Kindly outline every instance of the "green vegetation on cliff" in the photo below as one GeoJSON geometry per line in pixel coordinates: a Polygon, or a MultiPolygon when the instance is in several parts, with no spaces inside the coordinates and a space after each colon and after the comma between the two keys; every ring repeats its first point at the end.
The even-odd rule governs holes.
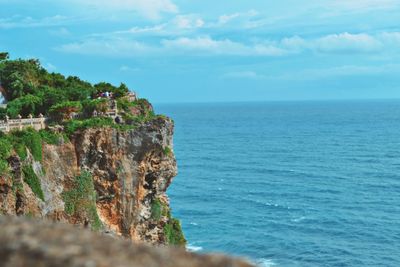
{"type": "Polygon", "coordinates": [[[42,143],[44,142],[55,145],[67,140],[79,130],[90,128],[110,127],[122,130],[129,130],[145,122],[156,118],[150,103],[144,99],[133,99],[128,96],[129,89],[124,83],[117,87],[109,83],[101,82],[94,85],[73,76],[66,77],[58,73],[50,73],[41,66],[39,61],[34,59],[25,60],[21,59],[10,60],[8,53],[1,52],[0,57],[0,90],[7,104],[6,108],[0,108],[0,120],[4,120],[8,116],[9,118],[28,117],[29,115],[38,116],[42,114],[50,119],[46,122],[52,126],[61,125],[62,132],[54,132],[48,129],[38,132],[32,129],[14,130],[7,134],[0,133],[0,173],[8,172],[8,165],[7,160],[12,153],[16,153],[23,161],[28,157],[27,148],[31,153],[36,161],[42,161],[42,143]],[[108,111],[114,100],[118,107],[118,121],[106,116],[92,117],[95,112],[104,113],[108,111]],[[106,98],[98,97],[103,94],[112,95],[112,98],[106,98]],[[72,119],[72,114],[78,113],[79,117],[72,119]]]}
{"type": "Polygon", "coordinates": [[[50,73],[41,66],[39,61],[34,59],[26,60],[19,59],[15,60],[10,60],[7,53],[0,53],[0,88],[7,104],[7,108],[0,108],[0,119],[4,120],[6,116],[10,118],[27,117],[32,114],[35,118],[41,114],[50,119],[48,122],[52,124],[60,124],[66,127],[70,136],[77,130],[93,127],[112,127],[120,129],[130,129],[142,123],[156,118],[150,103],[144,99],[131,99],[128,87],[122,83],[118,86],[103,82],[92,84],[74,76],[66,77],[58,73],[50,73]],[[112,121],[100,115],[101,119],[93,118],[94,114],[106,114],[115,104],[118,109],[118,121],[112,121]],[[75,113],[79,116],[71,116],[75,113]]]}
{"type": "Polygon", "coordinates": [[[41,162],[42,160],[42,147],[43,143],[54,144],[58,144],[62,140],[66,139],[63,134],[53,132],[49,130],[45,130],[37,131],[31,128],[27,128],[23,130],[13,131],[7,134],[0,132],[0,174],[3,174],[9,171],[8,163],[8,159],[14,151],[23,162],[28,158],[28,149],[32,155],[34,160],[41,162]]]}
{"type": "Polygon", "coordinates": [[[186,240],[183,234],[183,232],[181,226],[180,221],[174,218],[170,218],[169,223],[164,226],[164,233],[166,237],[168,244],[178,246],[182,246],[186,245],[186,240]]]}
{"type": "Polygon", "coordinates": [[[35,173],[31,165],[26,165],[22,168],[24,175],[24,180],[29,186],[34,194],[42,200],[44,201],[44,194],[41,187],[40,181],[38,177],[35,173]]]}
{"type": "Polygon", "coordinates": [[[172,217],[171,215],[171,211],[168,205],[161,200],[156,198],[152,201],[151,206],[151,219],[155,221],[160,221],[163,217],[167,219],[167,223],[165,224],[163,229],[166,241],[167,244],[177,246],[186,246],[186,240],[183,233],[180,222],[179,220],[172,217]]]}
{"type": "Polygon", "coordinates": [[[97,213],[96,206],[96,194],[93,183],[92,175],[88,172],[84,171],[80,175],[76,177],[70,190],[64,191],[62,195],[65,203],[65,212],[71,216],[76,215],[80,215],[87,218],[93,230],[98,230],[102,228],[102,224],[97,213]]]}
{"type": "MultiPolygon", "coordinates": [[[[90,128],[113,128],[121,131],[141,127],[145,130],[163,122],[164,116],[155,114],[151,105],[146,99],[137,99],[135,94],[131,94],[126,85],[122,84],[118,86],[103,82],[92,84],[77,77],[67,77],[57,73],[50,73],[41,66],[38,60],[10,60],[7,53],[0,53],[0,90],[7,105],[0,107],[0,117],[2,129],[8,133],[0,132],[0,176],[13,180],[12,187],[21,197],[25,193],[23,189],[29,186],[37,199],[46,200],[42,187],[47,189],[49,177],[38,173],[40,162],[44,174],[50,174],[49,170],[45,171],[44,167],[49,162],[42,157],[49,154],[43,152],[43,144],[60,145],[66,142],[79,140],[83,131],[90,128]],[[19,119],[31,116],[40,118],[28,121],[19,119]],[[28,127],[33,126],[40,131],[28,127]]],[[[81,174],[71,179],[76,173],[68,175],[64,184],[59,188],[65,188],[61,195],[64,205],[64,214],[70,222],[89,224],[93,230],[100,230],[103,226],[97,212],[96,203],[96,192],[91,172],[81,170],[81,174]]],[[[164,236],[161,240],[168,244],[181,246],[186,244],[179,221],[171,217],[170,209],[167,203],[161,199],[155,199],[151,205],[151,222],[159,222],[160,231],[164,231],[164,236]]],[[[164,155],[169,157],[173,153],[170,147],[162,147],[164,155]]],[[[84,170],[90,170],[79,166],[84,170]]],[[[157,143],[158,147],[162,145],[157,143]]]]}
{"type": "Polygon", "coordinates": [[[66,77],[58,73],[50,73],[41,66],[39,61],[34,59],[26,60],[19,59],[15,60],[9,60],[7,55],[0,57],[0,80],[3,91],[2,93],[8,104],[6,112],[11,118],[15,118],[19,114],[24,117],[30,114],[36,116],[40,114],[50,115],[50,111],[70,111],[69,107],[75,109],[77,105],[88,106],[93,105],[90,100],[95,99],[98,94],[104,92],[111,92],[117,98],[125,96],[129,91],[126,85],[122,84],[118,87],[112,85],[104,82],[93,85],[74,76],[66,77]]]}

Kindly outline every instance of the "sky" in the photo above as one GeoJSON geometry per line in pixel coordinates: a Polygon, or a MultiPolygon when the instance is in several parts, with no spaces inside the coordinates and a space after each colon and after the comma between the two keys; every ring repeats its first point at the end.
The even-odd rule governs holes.
{"type": "Polygon", "coordinates": [[[91,82],[107,81],[116,84],[123,82],[132,90],[156,103],[256,101],[364,99],[400,99],[400,0],[217,0],[56,0],[0,0],[0,51],[10,52],[12,58],[38,58],[47,70],[80,77],[91,82]]]}

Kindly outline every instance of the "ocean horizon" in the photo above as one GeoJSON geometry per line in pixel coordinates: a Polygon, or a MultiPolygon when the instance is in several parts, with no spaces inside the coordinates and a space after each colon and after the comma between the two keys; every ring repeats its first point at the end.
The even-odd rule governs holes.
{"type": "Polygon", "coordinates": [[[400,261],[400,234],[398,230],[400,191],[400,145],[399,138],[400,100],[330,100],[326,101],[291,101],[232,103],[160,104],[155,105],[156,112],[169,115],[175,122],[174,149],[178,161],[179,173],[168,191],[174,216],[180,218],[190,249],[199,252],[221,252],[245,257],[262,266],[397,266],[400,261]]]}

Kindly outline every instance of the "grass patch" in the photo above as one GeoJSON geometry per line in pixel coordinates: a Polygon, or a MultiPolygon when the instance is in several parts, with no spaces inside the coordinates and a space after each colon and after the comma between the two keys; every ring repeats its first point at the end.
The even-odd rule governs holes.
{"type": "Polygon", "coordinates": [[[39,198],[44,201],[44,194],[42,190],[39,178],[38,178],[33,169],[31,165],[25,165],[27,166],[23,166],[22,170],[24,174],[24,180],[29,186],[35,195],[39,198]]]}
{"type": "Polygon", "coordinates": [[[181,246],[185,246],[186,244],[186,240],[183,234],[183,232],[181,226],[180,221],[174,218],[171,218],[169,222],[169,223],[164,226],[164,232],[166,239],[167,243],[170,245],[181,246]]]}
{"type": "Polygon", "coordinates": [[[39,133],[42,139],[42,141],[48,144],[54,145],[58,145],[64,141],[69,141],[68,139],[66,140],[66,136],[60,133],[56,133],[52,131],[48,130],[40,130],[39,133]]]}
{"type": "Polygon", "coordinates": [[[172,151],[170,147],[166,147],[163,149],[163,153],[165,156],[169,156],[168,157],[172,155],[172,151]]]}
{"type": "Polygon", "coordinates": [[[33,157],[37,161],[42,161],[42,138],[39,132],[36,131],[32,128],[27,128],[27,129],[9,132],[11,133],[3,136],[2,139],[6,139],[10,143],[12,144],[13,148],[22,160],[25,160],[27,157],[27,149],[29,149],[33,157]]]}
{"type": "Polygon", "coordinates": [[[12,146],[11,142],[6,138],[4,138],[4,135],[0,137],[0,174],[3,174],[9,171],[8,163],[7,160],[11,154],[12,146]]]}
{"type": "Polygon", "coordinates": [[[106,117],[97,117],[95,118],[94,118],[79,120],[76,119],[68,121],[64,126],[64,130],[67,135],[67,136],[71,136],[79,130],[82,130],[90,128],[102,128],[107,127],[114,128],[119,130],[123,130],[123,131],[132,129],[135,127],[131,125],[116,124],[113,120],[112,118],[106,117]]]}
{"type": "Polygon", "coordinates": [[[183,233],[180,222],[179,220],[172,217],[171,215],[170,208],[165,204],[160,201],[160,200],[157,199],[153,202],[152,207],[152,218],[158,218],[158,220],[163,216],[164,216],[168,217],[169,221],[168,222],[164,227],[164,233],[166,240],[167,244],[177,246],[185,246],[187,241],[186,240],[183,233]]]}
{"type": "Polygon", "coordinates": [[[92,177],[90,173],[85,171],[75,178],[74,185],[72,189],[68,191],[64,191],[62,194],[63,199],[65,203],[65,211],[68,215],[73,216],[85,216],[89,221],[93,230],[99,230],[102,228],[102,224],[97,213],[96,204],[96,193],[94,189],[93,181],[92,177]]]}

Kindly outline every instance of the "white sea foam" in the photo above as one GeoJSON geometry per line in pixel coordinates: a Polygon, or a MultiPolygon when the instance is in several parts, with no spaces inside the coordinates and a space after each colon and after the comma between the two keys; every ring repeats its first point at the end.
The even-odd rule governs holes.
{"type": "Polygon", "coordinates": [[[294,222],[300,222],[306,219],[307,218],[303,216],[301,217],[292,219],[291,221],[294,222]]]}
{"type": "Polygon", "coordinates": [[[198,223],[194,222],[190,222],[190,225],[197,226],[198,226],[198,223]]]}
{"type": "Polygon", "coordinates": [[[256,260],[255,263],[258,267],[277,267],[276,263],[275,263],[270,259],[261,258],[261,259],[256,260]]]}
{"type": "Polygon", "coordinates": [[[190,252],[197,252],[203,250],[203,248],[199,246],[196,246],[189,244],[186,246],[186,250],[190,252]]]}

